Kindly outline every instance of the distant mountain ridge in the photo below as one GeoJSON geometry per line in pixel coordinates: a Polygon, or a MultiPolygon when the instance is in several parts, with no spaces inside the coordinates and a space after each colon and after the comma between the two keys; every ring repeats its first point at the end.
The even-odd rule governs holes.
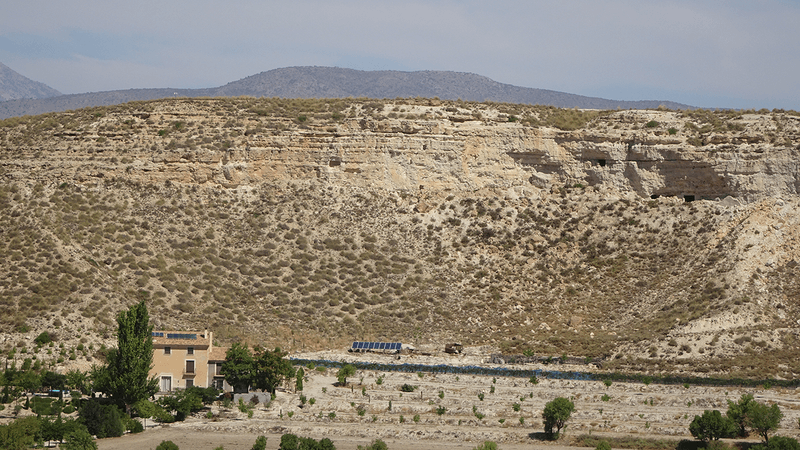
{"type": "Polygon", "coordinates": [[[30,79],[18,73],[0,62],[0,101],[20,99],[41,99],[50,97],[61,96],[60,92],[42,83],[30,79]]]}
{"type": "Polygon", "coordinates": [[[0,119],[17,116],[39,114],[95,106],[104,106],[138,100],[150,100],[174,96],[189,97],[223,97],[242,96],[296,98],[337,98],[356,97],[379,98],[415,97],[436,97],[453,100],[486,101],[544,105],[569,108],[600,109],[652,109],[662,106],[672,109],[691,109],[692,106],[669,101],[648,100],[636,101],[622,101],[584,96],[549,90],[516,86],[497,82],[486,77],[475,74],[447,71],[366,71],[334,67],[303,66],[282,68],[263,72],[215,88],[195,89],[134,89],[67,95],[41,99],[19,99],[0,102],[0,119]]]}

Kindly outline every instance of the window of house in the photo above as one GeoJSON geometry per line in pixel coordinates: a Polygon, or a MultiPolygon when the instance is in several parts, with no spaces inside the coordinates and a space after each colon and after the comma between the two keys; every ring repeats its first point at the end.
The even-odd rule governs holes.
{"type": "Polygon", "coordinates": [[[223,375],[222,372],[222,364],[220,363],[216,363],[215,375],[219,376],[223,375]]]}
{"type": "Polygon", "coordinates": [[[194,386],[194,382],[193,379],[185,379],[186,383],[185,387],[188,388],[190,388],[194,386]]]}
{"type": "Polygon", "coordinates": [[[185,373],[190,374],[194,373],[195,371],[195,361],[193,360],[187,360],[186,363],[186,368],[185,373]]]}
{"type": "Polygon", "coordinates": [[[187,354],[189,355],[193,355],[194,353],[194,348],[192,347],[188,347],[187,350],[187,354]]]}
{"type": "Polygon", "coordinates": [[[171,348],[169,347],[164,347],[164,354],[166,355],[170,355],[171,353],[171,348]]]}

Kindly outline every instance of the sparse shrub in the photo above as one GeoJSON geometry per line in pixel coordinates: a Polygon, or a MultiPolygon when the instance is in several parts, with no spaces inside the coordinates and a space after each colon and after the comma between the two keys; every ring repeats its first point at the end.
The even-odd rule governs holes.
{"type": "Polygon", "coordinates": [[[612,450],[612,448],[608,441],[604,440],[601,440],[597,445],[595,450],[612,450]]]}
{"type": "Polygon", "coordinates": [[[173,442],[168,440],[166,441],[162,441],[156,448],[156,450],[179,450],[179,447],[173,442]]]}
{"type": "Polygon", "coordinates": [[[42,332],[35,338],[34,342],[39,346],[44,346],[52,342],[54,340],[49,332],[42,332]]]}
{"type": "Polygon", "coordinates": [[[264,436],[259,436],[252,447],[251,450],[265,450],[266,448],[267,438],[264,436]]]}
{"type": "Polygon", "coordinates": [[[357,450],[388,450],[388,448],[387,444],[383,441],[379,439],[375,439],[367,446],[360,446],[362,445],[357,446],[357,450]]]}
{"type": "Polygon", "coordinates": [[[472,449],[475,450],[498,450],[498,448],[497,444],[493,441],[485,441],[484,443],[472,449]]]}

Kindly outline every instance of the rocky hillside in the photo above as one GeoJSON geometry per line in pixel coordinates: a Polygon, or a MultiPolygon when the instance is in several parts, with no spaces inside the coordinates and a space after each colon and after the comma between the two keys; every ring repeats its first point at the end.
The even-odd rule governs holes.
{"type": "Polygon", "coordinates": [[[233,99],[168,99],[0,121],[0,211],[0,291],[1,349],[5,357],[36,352],[42,360],[63,358],[82,341],[76,359],[112,336],[114,313],[141,298],[147,299],[159,328],[211,328],[221,340],[243,339],[300,350],[345,345],[350,340],[390,340],[437,347],[449,342],[492,345],[507,353],[604,357],[609,369],[711,372],[753,377],[798,376],[800,221],[798,214],[800,115],[794,112],[624,111],[564,110],[550,107],[429,100],[290,100],[241,98],[233,99]],[[33,338],[44,329],[54,329],[68,350],[34,349],[33,338]]]}

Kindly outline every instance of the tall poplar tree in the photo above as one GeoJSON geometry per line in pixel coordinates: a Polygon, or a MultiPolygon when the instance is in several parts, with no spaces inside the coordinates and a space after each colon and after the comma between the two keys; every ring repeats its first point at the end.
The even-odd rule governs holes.
{"type": "Polygon", "coordinates": [[[127,411],[137,401],[151,397],[158,391],[158,382],[156,378],[149,376],[149,372],[152,367],[153,359],[152,327],[149,322],[149,316],[145,301],[141,302],[130,307],[128,311],[122,311],[117,315],[118,331],[118,346],[108,354],[107,373],[105,391],[112,399],[124,405],[127,411]]]}

